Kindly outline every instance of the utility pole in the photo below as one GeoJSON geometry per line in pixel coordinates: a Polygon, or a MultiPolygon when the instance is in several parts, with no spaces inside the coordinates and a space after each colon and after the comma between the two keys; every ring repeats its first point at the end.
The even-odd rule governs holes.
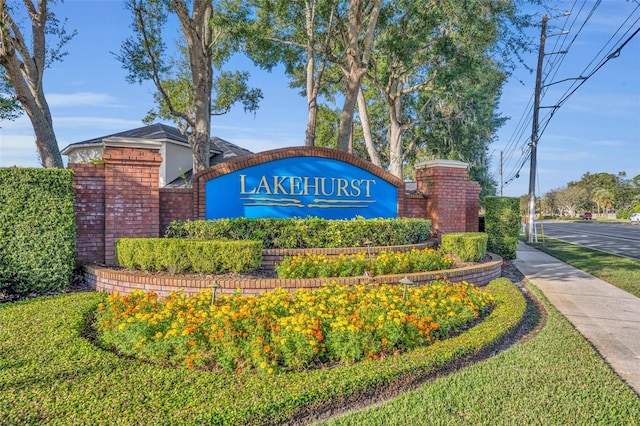
{"type": "Polygon", "coordinates": [[[529,187],[529,204],[528,221],[526,229],[526,238],[529,243],[533,242],[535,211],[535,186],[537,155],[538,129],[540,98],[542,82],[542,73],[544,54],[544,49],[546,37],[547,15],[545,14],[542,18],[541,33],[536,78],[534,98],[531,144],[530,172],[529,187]]]}
{"type": "Polygon", "coordinates": [[[502,198],[503,194],[504,181],[503,178],[503,151],[500,151],[500,195],[502,198]]]}

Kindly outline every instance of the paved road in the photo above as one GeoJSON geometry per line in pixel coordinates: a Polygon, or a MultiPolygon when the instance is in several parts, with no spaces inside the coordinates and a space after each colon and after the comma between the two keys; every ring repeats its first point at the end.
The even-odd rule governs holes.
{"type": "Polygon", "coordinates": [[[574,222],[544,221],[542,225],[537,224],[538,232],[540,235],[543,229],[545,236],[599,250],[640,260],[640,225],[628,223],[599,223],[595,221],[574,222]]]}

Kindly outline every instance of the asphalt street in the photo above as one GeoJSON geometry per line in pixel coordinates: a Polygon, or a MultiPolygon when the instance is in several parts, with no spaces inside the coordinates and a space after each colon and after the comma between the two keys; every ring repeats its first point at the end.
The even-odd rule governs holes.
{"type": "Polygon", "coordinates": [[[602,251],[624,256],[635,259],[640,260],[640,224],[634,223],[610,223],[593,221],[573,222],[549,221],[545,221],[541,223],[537,222],[536,225],[539,241],[542,234],[547,237],[556,239],[602,251]]]}

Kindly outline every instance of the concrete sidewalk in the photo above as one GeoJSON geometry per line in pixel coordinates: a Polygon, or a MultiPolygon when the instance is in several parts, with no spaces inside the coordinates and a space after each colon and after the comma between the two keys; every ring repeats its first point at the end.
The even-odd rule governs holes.
{"type": "Polygon", "coordinates": [[[584,272],[568,265],[519,241],[517,256],[513,263],[548,299],[573,325],[578,331],[594,345],[601,355],[624,381],[640,396],[640,298],[634,296],[584,272]]]}

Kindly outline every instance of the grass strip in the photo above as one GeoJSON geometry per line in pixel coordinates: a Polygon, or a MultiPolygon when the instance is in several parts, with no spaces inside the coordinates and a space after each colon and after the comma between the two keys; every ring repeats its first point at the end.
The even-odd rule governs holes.
{"type": "Polygon", "coordinates": [[[607,253],[577,245],[549,238],[545,238],[545,242],[541,243],[530,243],[529,245],[550,255],[572,266],[582,270],[617,287],[634,295],[640,298],[640,261],[635,260],[607,253]]]}
{"type": "Polygon", "coordinates": [[[0,306],[0,420],[6,424],[81,424],[104,425],[137,424],[226,424],[265,424],[282,422],[294,417],[310,406],[321,406],[359,393],[386,387],[390,383],[407,376],[428,374],[465,355],[476,353],[495,342],[517,324],[525,309],[525,301],[519,291],[507,279],[498,279],[486,287],[498,299],[493,312],[481,323],[460,335],[433,345],[380,361],[328,368],[298,373],[278,374],[268,378],[251,374],[238,375],[218,372],[165,368],[131,359],[123,358],[99,349],[83,336],[87,320],[105,296],[99,293],[74,293],[34,299],[0,306]]]}
{"type": "Polygon", "coordinates": [[[562,425],[640,425],[640,398],[622,382],[597,354],[591,346],[549,302],[535,286],[529,284],[528,288],[541,300],[548,311],[546,326],[532,339],[483,362],[475,364],[456,374],[433,381],[414,391],[406,393],[387,403],[327,422],[326,425],[387,425],[391,424],[420,425],[504,425],[527,424],[562,425]]]}

